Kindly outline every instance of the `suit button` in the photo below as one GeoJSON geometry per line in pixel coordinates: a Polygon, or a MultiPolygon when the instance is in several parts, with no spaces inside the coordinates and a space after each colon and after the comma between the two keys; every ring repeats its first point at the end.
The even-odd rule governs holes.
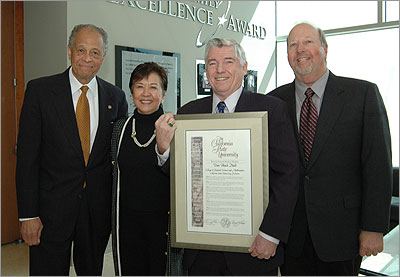
{"type": "Polygon", "coordinates": [[[305,180],[309,181],[310,179],[310,178],[307,174],[305,177],[305,180]]]}
{"type": "Polygon", "coordinates": [[[82,199],[82,195],[80,194],[78,194],[78,198],[81,199],[82,199]]]}
{"type": "Polygon", "coordinates": [[[166,236],[168,236],[168,232],[166,232],[166,236]]]}
{"type": "Polygon", "coordinates": [[[169,254],[166,252],[163,253],[167,256],[169,254]]]}

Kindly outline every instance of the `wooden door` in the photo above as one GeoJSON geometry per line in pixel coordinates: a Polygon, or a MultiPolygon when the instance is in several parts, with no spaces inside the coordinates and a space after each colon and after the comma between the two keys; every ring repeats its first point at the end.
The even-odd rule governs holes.
{"type": "Polygon", "coordinates": [[[24,92],[24,39],[23,2],[6,2],[2,1],[1,4],[1,242],[2,244],[14,241],[20,238],[19,226],[17,210],[16,190],[15,181],[16,153],[16,142],[19,116],[22,105],[24,92]]]}

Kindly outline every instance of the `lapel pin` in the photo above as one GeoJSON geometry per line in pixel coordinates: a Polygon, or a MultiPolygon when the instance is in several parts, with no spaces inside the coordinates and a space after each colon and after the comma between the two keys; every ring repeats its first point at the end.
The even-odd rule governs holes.
{"type": "Polygon", "coordinates": [[[111,110],[112,108],[112,106],[110,105],[108,105],[108,109],[111,110]]]}

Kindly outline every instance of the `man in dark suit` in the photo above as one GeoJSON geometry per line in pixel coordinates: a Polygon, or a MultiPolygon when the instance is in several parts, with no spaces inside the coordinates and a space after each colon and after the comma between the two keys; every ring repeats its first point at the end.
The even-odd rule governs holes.
{"type": "Polygon", "coordinates": [[[287,40],[288,59],[296,77],[294,82],[280,87],[273,91],[268,95],[277,96],[288,104],[292,124],[297,136],[301,162],[300,188],[290,234],[285,253],[285,263],[281,272],[285,275],[358,275],[362,256],[375,255],[383,250],[383,234],[388,230],[392,180],[391,145],[388,121],[383,101],[376,85],[365,81],[335,76],[325,67],[328,47],[323,31],[309,24],[301,23],[292,28],[287,40]]]}
{"type": "Polygon", "coordinates": [[[70,35],[68,46],[68,55],[72,65],[63,73],[30,81],[27,86],[20,119],[18,142],[16,179],[18,200],[18,207],[22,237],[30,246],[30,275],[69,275],[71,247],[73,241],[73,255],[75,270],[78,275],[101,275],[102,271],[104,252],[110,235],[111,191],[111,166],[109,150],[113,122],[127,114],[127,104],[124,92],[118,88],[96,76],[105,57],[107,49],[107,35],[104,30],[93,25],[76,25],[70,35]]]}
{"type": "MultiPolygon", "coordinates": [[[[281,100],[261,94],[245,92],[242,87],[243,78],[247,71],[247,64],[245,53],[240,45],[232,39],[222,39],[216,38],[209,41],[206,47],[205,55],[207,76],[213,90],[212,96],[190,102],[177,111],[182,114],[197,113],[235,112],[268,111],[269,173],[269,204],[259,228],[259,232],[250,248],[248,253],[240,253],[186,249],[184,251],[183,265],[190,275],[278,275],[278,267],[283,261],[283,253],[282,242],[286,242],[288,235],[298,188],[298,176],[299,172],[298,153],[294,134],[286,106],[281,100]]],[[[158,151],[163,155],[167,151],[175,126],[171,128],[168,124],[174,124],[172,114],[165,114],[156,122],[158,151]],[[162,135],[168,139],[163,139],[162,135]]]]}

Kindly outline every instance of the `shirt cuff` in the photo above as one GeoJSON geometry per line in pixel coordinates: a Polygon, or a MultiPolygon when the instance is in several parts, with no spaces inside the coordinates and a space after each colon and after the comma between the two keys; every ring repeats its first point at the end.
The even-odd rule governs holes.
{"type": "Polygon", "coordinates": [[[280,240],[277,239],[266,234],[261,231],[259,231],[259,235],[263,237],[265,239],[275,244],[279,244],[280,240]]]}
{"type": "Polygon", "coordinates": [[[19,218],[20,223],[21,222],[30,220],[35,219],[40,217],[33,217],[31,218],[19,218]]]}
{"type": "Polygon", "coordinates": [[[157,155],[158,165],[159,166],[163,166],[168,159],[169,157],[170,152],[170,148],[167,149],[164,153],[165,154],[160,154],[158,150],[157,143],[155,146],[155,151],[157,155]]]}

